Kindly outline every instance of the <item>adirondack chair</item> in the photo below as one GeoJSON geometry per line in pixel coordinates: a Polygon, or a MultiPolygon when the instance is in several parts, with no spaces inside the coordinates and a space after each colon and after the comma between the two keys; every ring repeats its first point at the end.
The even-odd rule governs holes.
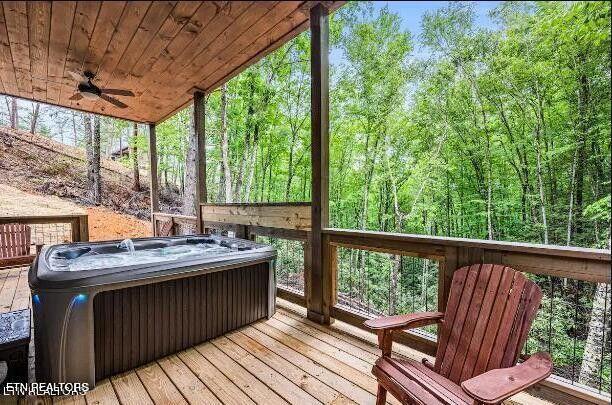
{"type": "Polygon", "coordinates": [[[412,404],[496,404],[548,377],[552,371],[552,362],[548,353],[542,352],[536,353],[520,364],[516,364],[540,304],[542,294],[540,288],[521,273],[503,265],[479,264],[461,268],[454,273],[447,305],[446,312],[429,312],[385,317],[366,321],[365,325],[377,332],[382,355],[376,362],[372,371],[378,381],[377,404],[385,404],[387,391],[403,403],[412,404]],[[393,332],[440,323],[435,365],[425,359],[421,362],[391,356],[393,332]]]}
{"type": "Polygon", "coordinates": [[[22,224],[11,223],[7,224],[0,224],[0,268],[14,266],[26,265],[31,263],[39,252],[43,245],[36,245],[36,250],[35,254],[31,254],[31,230],[29,226],[22,224]]]}

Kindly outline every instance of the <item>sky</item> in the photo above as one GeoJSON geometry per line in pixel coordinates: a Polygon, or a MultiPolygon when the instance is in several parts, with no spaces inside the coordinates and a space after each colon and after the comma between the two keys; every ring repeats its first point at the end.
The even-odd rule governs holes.
{"type": "MultiPolygon", "coordinates": [[[[402,20],[402,28],[409,30],[416,39],[421,33],[420,21],[425,12],[442,8],[448,5],[448,1],[376,1],[374,4],[375,9],[380,9],[386,6],[392,11],[400,15],[402,20]]],[[[475,21],[478,26],[490,26],[491,24],[487,14],[501,3],[501,1],[477,1],[473,2],[477,16],[475,21]]]]}

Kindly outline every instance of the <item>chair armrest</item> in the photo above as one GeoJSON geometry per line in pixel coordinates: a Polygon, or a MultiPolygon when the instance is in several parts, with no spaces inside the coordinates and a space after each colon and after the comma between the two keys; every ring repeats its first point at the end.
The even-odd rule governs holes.
{"type": "Polygon", "coordinates": [[[369,328],[375,330],[399,330],[416,328],[442,322],[445,313],[439,312],[420,312],[410,314],[390,316],[388,317],[382,317],[365,321],[364,325],[369,328]]]}
{"type": "Polygon", "coordinates": [[[465,381],[461,385],[464,391],[476,400],[486,404],[496,404],[529,387],[548,377],[552,373],[553,365],[550,355],[545,352],[538,352],[525,361],[513,367],[500,369],[494,369],[465,381]]]}

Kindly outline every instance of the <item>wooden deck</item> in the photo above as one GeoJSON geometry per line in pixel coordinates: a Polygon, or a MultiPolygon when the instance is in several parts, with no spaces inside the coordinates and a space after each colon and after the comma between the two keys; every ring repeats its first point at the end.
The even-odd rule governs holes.
{"type": "MultiPolygon", "coordinates": [[[[19,402],[98,404],[277,404],[346,404],[350,403],[375,404],[376,382],[370,372],[380,350],[373,344],[374,336],[337,321],[332,327],[321,326],[304,318],[299,307],[280,301],[278,311],[272,319],[261,321],[224,336],[103,381],[84,396],[57,398],[28,398],[19,402]]],[[[0,271],[0,312],[27,308],[30,302],[26,268],[0,271]]],[[[516,403],[545,403],[526,394],[519,394],[512,399],[516,403]]],[[[424,355],[397,344],[398,354],[420,359],[424,355]]],[[[30,373],[33,379],[33,356],[30,373]]],[[[389,403],[398,404],[393,398],[389,403]]]]}

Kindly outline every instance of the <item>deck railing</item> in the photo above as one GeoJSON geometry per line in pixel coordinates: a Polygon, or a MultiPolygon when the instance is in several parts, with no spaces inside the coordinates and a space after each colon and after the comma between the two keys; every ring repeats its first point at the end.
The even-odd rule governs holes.
{"type": "Polygon", "coordinates": [[[87,214],[68,214],[64,215],[17,216],[6,216],[0,217],[0,224],[16,223],[29,225],[31,231],[31,243],[35,245],[44,245],[86,241],[89,241],[88,224],[88,218],[87,214]]]}
{"type": "MultiPolygon", "coordinates": [[[[333,295],[328,299],[334,304],[330,310],[331,316],[359,327],[365,319],[377,316],[444,308],[454,270],[464,265],[476,263],[501,263],[524,272],[540,286],[544,294],[541,307],[525,348],[526,355],[543,349],[550,352],[555,362],[555,375],[535,388],[536,394],[564,403],[578,399],[599,403],[609,403],[610,381],[610,251],[604,250],[463,239],[349,230],[324,229],[324,240],[328,259],[324,270],[331,273],[329,290],[333,295]],[[375,267],[375,272],[367,273],[375,267]]],[[[400,334],[399,340],[426,353],[433,354],[435,350],[435,327],[400,334]]]]}

